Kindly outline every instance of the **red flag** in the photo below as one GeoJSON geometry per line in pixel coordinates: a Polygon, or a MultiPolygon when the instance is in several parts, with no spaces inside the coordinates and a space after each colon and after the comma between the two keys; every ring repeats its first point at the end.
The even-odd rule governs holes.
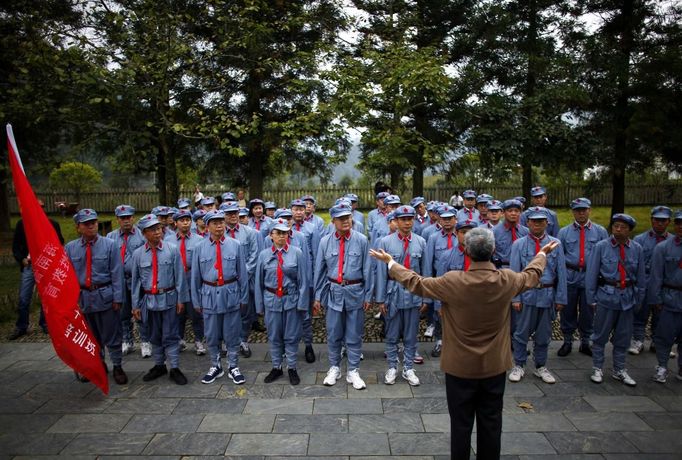
{"type": "Polygon", "coordinates": [[[78,305],[80,289],[76,273],[62,246],[54,229],[41,207],[25,174],[14,138],[11,125],[7,124],[7,128],[9,159],[16,195],[19,202],[35,279],[41,300],[54,349],[62,361],[77,372],[85,376],[107,395],[109,390],[107,376],[100,355],[100,348],[90,330],[78,305]]]}

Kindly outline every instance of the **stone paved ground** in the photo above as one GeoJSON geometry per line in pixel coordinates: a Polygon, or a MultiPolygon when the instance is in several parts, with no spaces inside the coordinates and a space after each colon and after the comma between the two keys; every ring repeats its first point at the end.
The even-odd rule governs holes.
{"type": "MultiPolygon", "coordinates": [[[[367,344],[361,370],[369,388],[358,392],[341,380],[334,388],[320,385],[327,367],[325,352],[315,365],[300,363],[301,385],[292,387],[285,380],[267,385],[262,382],[270,368],[266,344],[255,344],[253,356],[240,362],[248,382],[239,388],[223,378],[212,385],[202,385],[199,380],[207,368],[207,358],[194,356],[190,349],[182,354],[181,365],[191,383],[180,388],[164,377],[153,383],[143,383],[141,376],[152,364],[136,355],[126,357],[124,365],[131,382],[122,388],[112,383],[110,396],[103,396],[93,385],[76,382],[72,374],[55,356],[49,343],[0,343],[0,458],[160,458],[313,459],[448,459],[449,429],[443,378],[434,359],[416,368],[423,385],[414,388],[401,381],[390,387],[380,383],[385,367],[381,344],[367,344]]],[[[521,383],[506,385],[502,454],[508,459],[682,459],[682,382],[673,378],[663,385],[650,382],[655,357],[650,353],[628,358],[628,365],[639,386],[629,389],[608,377],[601,386],[588,381],[589,358],[575,352],[562,360],[554,354],[560,343],[553,342],[549,366],[559,378],[555,385],[545,385],[529,373],[521,383]]],[[[425,355],[430,344],[421,344],[425,355]]]]}

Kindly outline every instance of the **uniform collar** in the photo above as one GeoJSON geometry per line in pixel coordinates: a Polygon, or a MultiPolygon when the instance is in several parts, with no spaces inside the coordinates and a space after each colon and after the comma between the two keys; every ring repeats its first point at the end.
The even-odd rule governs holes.
{"type": "MultiPolygon", "coordinates": [[[[158,250],[162,250],[163,248],[163,240],[161,240],[156,248],[158,250]]],[[[151,249],[151,245],[147,241],[145,244],[145,251],[149,251],[151,249]]]]}
{"type": "Polygon", "coordinates": [[[397,235],[398,235],[398,239],[401,241],[408,240],[406,241],[411,242],[412,238],[412,232],[407,236],[403,236],[402,234],[398,232],[397,235]]]}
{"type": "MultiPolygon", "coordinates": [[[[90,245],[94,245],[97,241],[99,237],[99,235],[95,235],[95,236],[91,242],[90,241],[90,245]]],[[[86,240],[82,237],[81,238],[81,244],[82,246],[86,246],[87,244],[86,240]]]]}
{"type": "Polygon", "coordinates": [[[448,235],[448,234],[453,235],[454,235],[454,231],[449,232],[445,232],[444,229],[441,228],[440,232],[444,237],[448,235]]]}
{"type": "MultiPolygon", "coordinates": [[[[221,243],[223,243],[225,240],[225,236],[223,235],[218,241],[221,243]]],[[[212,245],[213,244],[217,242],[210,236],[209,235],[209,239],[212,245]]]]}
{"type": "MultiPolygon", "coordinates": [[[[613,247],[617,247],[619,244],[615,237],[611,236],[610,238],[610,242],[613,247]]],[[[625,244],[626,247],[630,247],[630,243],[631,241],[632,240],[628,239],[625,244]]]]}
{"type": "Polygon", "coordinates": [[[233,231],[238,232],[240,228],[240,227],[239,223],[237,223],[234,228],[232,228],[228,226],[226,227],[226,231],[233,231]]]}
{"type": "Polygon", "coordinates": [[[459,251],[463,254],[465,249],[464,250],[464,246],[462,244],[458,244],[458,246],[457,246],[459,251]]]}
{"type": "Polygon", "coordinates": [[[648,233],[651,238],[654,238],[663,240],[667,239],[669,235],[667,231],[664,231],[664,233],[660,235],[659,235],[652,229],[650,229],[648,233]]]}
{"type": "Polygon", "coordinates": [[[508,223],[510,222],[505,221],[504,224],[506,230],[510,230],[513,226],[515,230],[518,230],[518,222],[514,224],[508,223]]]}
{"type": "MultiPolygon", "coordinates": [[[[352,228],[348,233],[344,239],[347,241],[350,239],[352,231],[352,228]]],[[[339,240],[341,239],[341,235],[337,232],[339,231],[335,231],[334,235],[337,240],[339,240]]]]}
{"type": "Polygon", "coordinates": [[[288,242],[281,248],[283,249],[277,249],[277,247],[273,244],[271,248],[273,254],[274,254],[279,251],[284,251],[282,252],[288,253],[289,248],[289,244],[288,242]]]}
{"type": "Polygon", "coordinates": [[[183,235],[179,232],[176,231],[176,236],[177,240],[179,240],[184,239],[182,238],[189,239],[191,236],[192,232],[190,230],[183,238],[183,235]]]}
{"type": "Polygon", "coordinates": [[[545,233],[538,238],[533,235],[529,233],[528,237],[529,236],[532,240],[539,242],[542,242],[547,236],[547,234],[545,233]]]}
{"type": "Polygon", "coordinates": [[[134,235],[136,231],[134,226],[133,226],[129,232],[125,232],[121,229],[119,227],[119,235],[122,236],[126,234],[134,235]]]}
{"type": "MultiPolygon", "coordinates": [[[[592,225],[591,219],[590,221],[588,218],[588,220],[584,226],[587,230],[591,229],[592,225]]],[[[581,227],[581,225],[576,221],[574,221],[573,225],[576,230],[579,230],[581,227]]]]}

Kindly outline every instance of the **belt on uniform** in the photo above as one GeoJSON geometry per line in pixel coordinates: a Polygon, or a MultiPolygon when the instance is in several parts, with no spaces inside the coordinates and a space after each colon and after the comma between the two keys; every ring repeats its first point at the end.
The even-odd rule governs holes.
{"type": "MultiPolygon", "coordinates": [[[[619,280],[612,280],[604,278],[600,276],[598,280],[598,285],[600,286],[607,285],[615,287],[621,288],[621,281],[619,280]]],[[[625,283],[625,287],[630,287],[634,285],[634,284],[633,280],[626,280],[625,283]]]]}
{"type": "Polygon", "coordinates": [[[81,290],[93,291],[96,290],[106,287],[112,284],[112,282],[110,281],[105,283],[99,284],[93,284],[89,287],[87,287],[83,285],[80,286],[81,290]]]}
{"type": "Polygon", "coordinates": [[[585,266],[579,266],[579,265],[566,262],[566,267],[574,271],[583,272],[586,270],[585,266]]]}
{"type": "Polygon", "coordinates": [[[156,292],[152,292],[152,290],[146,290],[145,288],[144,293],[147,294],[156,295],[170,292],[176,290],[175,286],[171,286],[173,287],[162,288],[158,288],[156,292]]]}
{"type": "Polygon", "coordinates": [[[666,284],[665,283],[661,286],[664,288],[665,288],[678,291],[682,291],[682,286],[678,286],[666,284]]]}
{"type": "MultiPolygon", "coordinates": [[[[220,286],[220,284],[216,281],[214,282],[203,280],[203,284],[215,287],[220,286]]],[[[229,284],[237,281],[239,277],[235,277],[227,280],[223,280],[223,284],[229,284]]]]}
{"type": "Polygon", "coordinates": [[[286,289],[282,289],[282,290],[278,292],[278,289],[269,287],[265,287],[266,290],[276,295],[287,295],[288,293],[288,291],[286,289]]]}
{"type": "Polygon", "coordinates": [[[329,281],[333,283],[338,284],[342,286],[351,285],[362,284],[364,279],[348,280],[345,279],[340,282],[337,279],[333,278],[329,278],[329,281]]]}

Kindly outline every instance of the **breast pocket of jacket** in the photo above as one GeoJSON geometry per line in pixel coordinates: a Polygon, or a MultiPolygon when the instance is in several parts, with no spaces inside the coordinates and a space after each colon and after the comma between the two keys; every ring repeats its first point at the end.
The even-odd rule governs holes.
{"type": "Polygon", "coordinates": [[[233,273],[237,273],[237,259],[235,255],[229,254],[223,256],[223,274],[233,273]]]}
{"type": "Polygon", "coordinates": [[[360,271],[364,262],[362,252],[355,250],[349,250],[348,255],[346,260],[349,268],[349,270],[356,271],[360,271]]]}
{"type": "Polygon", "coordinates": [[[93,269],[100,273],[109,273],[109,259],[108,255],[99,255],[92,258],[93,269]]]}
{"type": "Polygon", "coordinates": [[[335,272],[336,269],[338,264],[338,259],[339,255],[338,251],[337,251],[331,250],[333,251],[327,251],[325,255],[325,259],[327,264],[328,270],[330,273],[335,272]]]}

